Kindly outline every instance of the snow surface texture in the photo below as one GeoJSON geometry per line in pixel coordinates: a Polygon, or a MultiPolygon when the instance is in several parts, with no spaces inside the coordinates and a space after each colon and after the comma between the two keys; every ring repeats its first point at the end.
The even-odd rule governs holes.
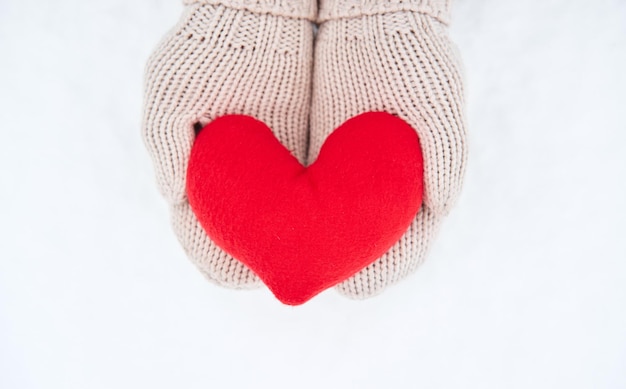
{"type": "Polygon", "coordinates": [[[182,7],[178,0],[43,1],[0,0],[0,388],[8,388],[446,388],[626,388],[626,2],[602,0],[458,0],[454,11],[452,33],[462,52],[467,72],[471,151],[469,169],[462,198],[445,223],[427,262],[416,274],[376,298],[358,303],[329,290],[300,308],[283,307],[266,289],[243,293],[210,285],[186,258],[170,229],[166,205],[157,192],[151,164],[140,138],[143,67],[150,51],[179,17],[182,7]]]}

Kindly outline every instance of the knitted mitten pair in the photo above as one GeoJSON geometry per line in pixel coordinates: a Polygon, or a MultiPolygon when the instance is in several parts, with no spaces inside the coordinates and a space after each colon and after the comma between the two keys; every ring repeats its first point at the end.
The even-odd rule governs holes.
{"type": "Polygon", "coordinates": [[[458,55],[448,36],[449,0],[320,0],[318,13],[317,0],[185,0],[187,8],[180,22],[158,47],[148,63],[145,115],[143,135],[156,167],[159,188],[171,206],[174,230],[188,255],[209,279],[222,285],[237,288],[252,288],[261,285],[260,279],[245,265],[224,251],[207,235],[190,206],[186,191],[187,168],[197,129],[222,116],[232,114],[249,115],[267,124],[279,141],[304,165],[313,163],[329,135],[344,122],[364,112],[383,111],[401,118],[418,132],[424,159],[424,203],[414,220],[401,238],[380,258],[336,286],[341,293],[354,298],[364,298],[376,294],[413,271],[424,259],[442,218],[450,210],[458,195],[465,171],[466,148],[463,106],[463,88],[458,55]],[[314,22],[320,25],[314,37],[314,22]]]}

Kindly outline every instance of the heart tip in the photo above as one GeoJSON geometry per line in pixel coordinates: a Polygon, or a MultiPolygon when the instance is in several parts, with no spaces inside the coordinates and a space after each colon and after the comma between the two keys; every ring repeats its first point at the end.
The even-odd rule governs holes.
{"type": "Polygon", "coordinates": [[[289,306],[299,306],[304,304],[312,299],[317,293],[313,294],[291,295],[286,296],[279,293],[274,293],[275,297],[283,304],[289,306]]]}
{"type": "Polygon", "coordinates": [[[300,299],[288,299],[284,298],[276,297],[282,304],[289,306],[300,306],[304,304],[310,300],[312,298],[300,299]]]}

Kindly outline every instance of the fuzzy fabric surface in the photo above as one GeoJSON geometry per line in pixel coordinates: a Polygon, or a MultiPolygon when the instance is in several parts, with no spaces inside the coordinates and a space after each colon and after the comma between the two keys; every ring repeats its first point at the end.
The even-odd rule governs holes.
{"type": "Polygon", "coordinates": [[[251,268],[282,302],[289,305],[302,304],[324,290],[346,279],[370,264],[390,248],[408,228],[421,206],[423,190],[423,158],[418,137],[414,129],[401,119],[383,112],[368,112],[348,120],[328,137],[315,161],[306,168],[279,141],[268,126],[253,117],[242,115],[226,115],[208,124],[199,132],[192,149],[187,176],[187,190],[191,207],[207,233],[221,248],[251,268]]]}

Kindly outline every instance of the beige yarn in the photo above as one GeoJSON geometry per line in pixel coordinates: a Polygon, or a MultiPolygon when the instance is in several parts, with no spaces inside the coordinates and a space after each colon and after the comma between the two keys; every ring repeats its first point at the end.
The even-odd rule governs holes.
{"type": "Polygon", "coordinates": [[[232,9],[245,10],[255,13],[266,13],[291,18],[301,18],[313,21],[317,18],[317,0],[184,0],[183,3],[187,5],[197,4],[218,5],[225,5],[232,9]]]}
{"type": "Polygon", "coordinates": [[[448,19],[449,1],[401,0],[376,1],[354,0],[322,0],[320,4],[320,17],[322,21],[316,41],[309,154],[308,161],[314,160],[327,136],[342,123],[353,116],[369,111],[385,111],[397,115],[413,126],[419,134],[425,160],[425,205],[407,232],[390,250],[374,263],[336,287],[340,292],[353,298],[364,298],[375,294],[409,274],[424,260],[441,220],[455,202],[463,181],[467,150],[463,108],[463,85],[456,51],[449,39],[444,21],[448,19]]]}
{"type": "Polygon", "coordinates": [[[321,0],[318,17],[314,0],[183,0],[188,6],[180,22],[163,40],[148,62],[143,137],[154,162],[159,189],[171,206],[173,228],[187,254],[207,278],[221,285],[236,288],[251,288],[263,285],[254,273],[215,245],[203,230],[188,204],[185,192],[186,168],[194,138],[194,125],[207,123],[224,114],[246,114],[256,117],[270,126],[279,140],[303,163],[314,161],[326,137],[347,119],[365,111],[385,111],[402,117],[418,131],[425,158],[425,205],[402,238],[377,261],[336,287],[339,292],[353,298],[365,298],[376,294],[415,270],[425,257],[442,219],[454,203],[462,184],[466,158],[465,128],[463,114],[463,87],[455,48],[448,38],[445,24],[449,21],[450,0],[321,0]],[[315,47],[315,71],[313,75],[313,23],[317,19],[321,23],[315,47]]]}
{"type": "Polygon", "coordinates": [[[443,23],[447,24],[449,21],[451,0],[347,0],[321,0],[321,4],[318,19],[318,23],[322,23],[329,20],[387,13],[403,11],[412,11],[430,15],[438,19],[443,23]]]}
{"type": "Polygon", "coordinates": [[[204,1],[185,1],[188,6],[179,24],[167,35],[148,62],[143,131],[144,140],[153,160],[160,190],[171,206],[173,227],[188,256],[209,279],[222,285],[237,288],[247,288],[262,285],[253,272],[216,246],[205,233],[189,206],[185,192],[186,169],[194,136],[194,124],[204,124],[226,114],[244,114],[253,116],[269,125],[278,139],[304,164],[306,155],[312,67],[313,24],[309,21],[315,18],[315,0],[248,1],[244,0],[204,1]]]}

